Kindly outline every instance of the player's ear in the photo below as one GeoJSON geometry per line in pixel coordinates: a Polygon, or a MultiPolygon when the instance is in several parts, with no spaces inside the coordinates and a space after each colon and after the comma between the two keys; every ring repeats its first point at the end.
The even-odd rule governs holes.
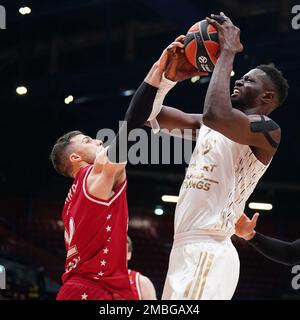
{"type": "Polygon", "coordinates": [[[273,91],[266,91],[262,94],[261,99],[261,101],[265,104],[270,104],[274,101],[275,97],[275,92],[273,91]]]}
{"type": "Polygon", "coordinates": [[[75,153],[71,153],[69,157],[69,159],[71,163],[78,162],[82,160],[81,156],[75,153]]]}

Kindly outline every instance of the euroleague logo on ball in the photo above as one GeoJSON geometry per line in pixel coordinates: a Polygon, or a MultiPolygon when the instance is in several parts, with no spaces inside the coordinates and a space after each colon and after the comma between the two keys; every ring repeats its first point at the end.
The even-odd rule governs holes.
{"type": "Polygon", "coordinates": [[[208,60],[205,56],[200,56],[198,59],[199,63],[204,64],[206,64],[208,60]]]}

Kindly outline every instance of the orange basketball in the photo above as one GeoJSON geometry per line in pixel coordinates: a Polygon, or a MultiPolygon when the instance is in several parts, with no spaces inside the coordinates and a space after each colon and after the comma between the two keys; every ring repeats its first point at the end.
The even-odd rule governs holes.
{"type": "Polygon", "coordinates": [[[205,19],[196,23],[189,29],[187,33],[184,41],[185,49],[185,54],[188,61],[195,67],[200,71],[212,72],[219,56],[220,52],[217,29],[213,25],[209,24],[205,19]]]}

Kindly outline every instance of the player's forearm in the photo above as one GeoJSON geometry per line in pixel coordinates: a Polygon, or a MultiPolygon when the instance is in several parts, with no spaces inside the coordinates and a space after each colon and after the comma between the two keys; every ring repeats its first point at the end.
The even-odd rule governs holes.
{"type": "Polygon", "coordinates": [[[128,133],[131,129],[142,127],[147,120],[151,113],[153,104],[157,91],[157,87],[149,84],[150,83],[143,82],[136,91],[132,99],[128,109],[125,116],[125,120],[127,123],[128,133]]]}
{"type": "Polygon", "coordinates": [[[235,55],[234,53],[226,50],[222,51],[214,69],[207,92],[204,105],[203,115],[203,119],[204,123],[209,122],[215,121],[219,119],[225,118],[230,116],[232,109],[231,99],[230,94],[230,75],[233,67],[233,63],[235,55]]]}
{"type": "Polygon", "coordinates": [[[134,142],[128,140],[128,136],[131,130],[142,127],[148,118],[152,111],[153,104],[158,88],[144,81],[142,83],[136,91],[131,101],[126,113],[125,117],[125,121],[121,127],[116,137],[111,144],[108,151],[108,155],[109,159],[113,162],[127,162],[128,151],[131,146],[134,142]]]}
{"type": "Polygon", "coordinates": [[[276,262],[288,265],[294,265],[300,263],[300,239],[294,242],[286,242],[276,239],[268,237],[256,232],[255,236],[251,240],[247,241],[258,251],[268,258],[276,262]]]}

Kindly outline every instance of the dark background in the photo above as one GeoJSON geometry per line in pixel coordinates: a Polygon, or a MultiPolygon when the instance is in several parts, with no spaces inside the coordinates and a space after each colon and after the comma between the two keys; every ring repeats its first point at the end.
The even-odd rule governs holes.
{"type": "MultiPolygon", "coordinates": [[[[273,210],[262,213],[256,230],[288,241],[299,237],[300,209],[299,111],[300,89],[300,30],[293,30],[291,8],[298,2],[285,0],[261,1],[222,0],[214,1],[98,0],[45,0],[19,1],[1,1],[7,12],[7,30],[0,30],[0,81],[1,103],[0,127],[1,131],[0,186],[0,263],[6,267],[8,290],[0,292],[5,299],[53,299],[59,287],[65,258],[61,210],[71,181],[57,175],[48,159],[51,148],[57,138],[69,130],[81,130],[94,137],[101,128],[118,129],[118,121],[123,118],[131,98],[123,95],[124,90],[137,88],[154,61],[159,57],[163,49],[180,34],[185,34],[189,27],[211,13],[225,12],[241,30],[241,40],[245,49],[235,60],[232,82],[257,65],[264,63],[274,63],[289,81],[290,89],[288,100],[271,116],[282,128],[282,140],[277,154],[249,200],[273,203],[273,210]],[[22,5],[29,5],[33,12],[23,17],[18,11],[22,5]],[[21,84],[28,88],[27,96],[18,96],[15,90],[21,84]],[[66,105],[63,100],[71,93],[75,99],[72,104],[66,105]]],[[[184,175],[185,165],[128,165],[128,200],[130,212],[129,233],[133,239],[134,251],[130,266],[151,278],[160,298],[167,268],[173,233],[173,220],[175,205],[162,203],[161,194],[177,195],[184,175]],[[164,216],[156,216],[153,211],[158,204],[165,210],[164,216]]],[[[300,291],[291,288],[292,269],[272,262],[257,253],[244,241],[233,237],[241,258],[241,276],[234,299],[299,299],[300,291]]],[[[201,113],[208,83],[192,83],[188,80],[179,84],[167,97],[166,103],[188,112],[201,113]]],[[[246,212],[250,217],[255,212],[246,207],[246,212]]]]}

